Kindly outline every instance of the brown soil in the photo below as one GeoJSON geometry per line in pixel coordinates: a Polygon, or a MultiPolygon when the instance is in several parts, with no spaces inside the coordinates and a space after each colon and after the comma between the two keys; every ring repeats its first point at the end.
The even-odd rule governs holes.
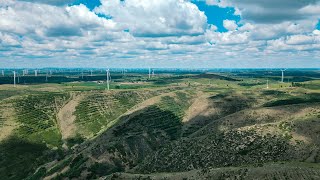
{"type": "Polygon", "coordinates": [[[191,120],[197,121],[197,119],[198,115],[207,116],[209,116],[210,112],[211,114],[213,109],[212,108],[209,112],[208,109],[210,108],[210,104],[208,99],[208,95],[199,94],[195,97],[197,97],[194,101],[193,103],[186,112],[186,114],[183,119],[183,122],[187,122],[191,120]]]}
{"type": "Polygon", "coordinates": [[[4,125],[1,127],[0,128],[0,141],[4,140],[5,139],[9,136],[10,136],[12,132],[17,126],[17,125],[14,120],[14,110],[11,104],[5,104],[7,105],[1,107],[0,113],[1,117],[5,119],[4,125]]]}
{"type": "Polygon", "coordinates": [[[58,123],[60,130],[60,131],[62,135],[62,139],[67,139],[72,137],[75,135],[76,127],[75,123],[76,117],[74,114],[75,111],[77,106],[83,97],[82,95],[72,95],[69,102],[66,103],[60,110],[57,115],[58,123]]]}

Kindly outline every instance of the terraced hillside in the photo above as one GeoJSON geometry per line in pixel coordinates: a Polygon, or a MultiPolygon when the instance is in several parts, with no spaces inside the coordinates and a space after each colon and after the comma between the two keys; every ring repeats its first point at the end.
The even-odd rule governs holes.
{"type": "MultiPolygon", "coordinates": [[[[109,174],[114,172],[123,171],[127,169],[131,169],[143,161],[145,157],[163,145],[181,137],[182,123],[182,118],[186,109],[189,106],[192,94],[185,92],[178,92],[160,96],[159,101],[155,101],[153,105],[140,109],[130,114],[123,116],[117,124],[108,131],[97,138],[92,142],[86,145],[85,149],[76,157],[71,157],[83,162],[78,166],[72,166],[72,162],[64,166],[69,167],[68,171],[60,174],[59,178],[66,177],[79,177],[83,171],[87,172],[87,178],[92,178],[109,174]],[[101,171],[101,169],[109,169],[107,170],[101,171]],[[84,157],[90,157],[89,159],[84,157]]],[[[46,174],[51,176],[53,172],[46,174]]],[[[60,170],[64,168],[59,168],[60,170]]]]}
{"type": "Polygon", "coordinates": [[[65,92],[31,92],[27,95],[10,97],[1,101],[0,106],[0,125],[1,135],[0,144],[2,148],[0,150],[0,175],[6,179],[21,179],[26,176],[35,171],[38,166],[47,162],[54,162],[62,159],[70,153],[68,149],[83,142],[88,138],[92,138],[102,131],[107,129],[117,122],[118,118],[138,104],[154,96],[174,91],[174,88],[165,88],[153,91],[147,90],[143,90],[134,92],[130,91],[104,92],[99,91],[81,92],[73,92],[69,93],[65,92]],[[10,166],[15,168],[6,169],[10,166]],[[76,119],[72,120],[73,116],[76,119]],[[72,105],[74,109],[70,108],[72,105]]]}
{"type": "Polygon", "coordinates": [[[102,130],[107,128],[111,126],[110,123],[111,123],[127,111],[137,104],[154,96],[158,93],[154,91],[142,91],[138,92],[132,91],[120,91],[116,92],[107,93],[103,92],[91,93],[86,96],[79,104],[76,108],[75,114],[76,116],[76,125],[81,134],[87,137],[91,137],[93,136],[102,130]]]}
{"type": "MultiPolygon", "coordinates": [[[[157,101],[131,111],[123,116],[111,127],[96,138],[79,146],[72,155],[52,166],[47,167],[44,177],[54,177],[60,179],[78,178],[95,179],[99,177],[114,178],[135,178],[139,177],[159,179],[166,174],[168,178],[175,179],[177,172],[186,172],[194,173],[195,168],[199,170],[194,177],[218,177],[222,179],[228,177],[246,177],[255,178],[255,171],[263,174],[263,165],[272,162],[288,162],[283,171],[268,175],[269,179],[273,177],[286,178],[285,168],[290,172],[297,167],[289,164],[301,161],[307,164],[301,172],[312,172],[307,177],[318,177],[319,169],[310,169],[307,163],[315,163],[319,162],[319,129],[320,104],[313,99],[303,97],[310,96],[300,92],[274,91],[228,91],[224,93],[208,92],[195,93],[199,89],[190,89],[190,91],[179,91],[160,96],[157,101]],[[278,101],[283,102],[287,99],[298,98],[307,99],[302,103],[285,103],[270,107],[264,107],[268,104],[278,101]],[[199,111],[191,105],[201,106],[197,101],[199,97],[207,100],[206,106],[199,111]],[[228,167],[240,167],[249,167],[241,168],[215,170],[215,168],[228,167]],[[193,116],[189,116],[190,111],[195,110],[193,116]],[[258,168],[249,168],[253,165],[258,168]],[[150,175],[141,174],[155,173],[150,175]]],[[[266,165],[266,168],[275,169],[266,165]]],[[[289,172],[288,177],[293,176],[289,172]]]]}
{"type": "Polygon", "coordinates": [[[56,114],[59,109],[64,103],[68,97],[68,94],[60,93],[52,93],[48,94],[37,94],[24,96],[11,99],[2,102],[1,111],[3,112],[2,117],[6,119],[5,124],[2,128],[5,129],[11,129],[5,140],[1,141],[0,157],[0,175],[5,179],[20,179],[35,169],[38,165],[60,156],[58,150],[62,144],[60,132],[56,124],[56,114]],[[47,155],[43,156],[45,152],[47,155]]]}
{"type": "Polygon", "coordinates": [[[15,135],[22,139],[27,139],[34,142],[43,142],[49,145],[57,147],[61,145],[61,135],[58,128],[56,124],[57,122],[56,115],[60,108],[61,108],[68,98],[68,94],[42,94],[38,95],[30,95],[14,101],[15,105],[16,116],[17,120],[20,125],[18,129],[16,130],[15,135]]]}
{"type": "MultiPolygon", "coordinates": [[[[83,91],[71,90],[68,86],[66,91],[53,92],[46,90],[30,92],[26,95],[11,96],[10,94],[0,101],[0,130],[4,132],[0,137],[0,176],[6,179],[151,179],[293,179],[297,177],[301,179],[319,179],[320,169],[320,93],[318,89],[293,86],[289,84],[273,84],[268,90],[260,83],[250,85],[251,80],[241,80],[237,77],[214,75],[208,75],[179,77],[173,81],[168,77],[155,79],[154,84],[163,81],[168,87],[129,90],[115,89],[110,91],[94,90],[83,91]]],[[[264,82],[263,78],[258,82],[264,82]]]]}

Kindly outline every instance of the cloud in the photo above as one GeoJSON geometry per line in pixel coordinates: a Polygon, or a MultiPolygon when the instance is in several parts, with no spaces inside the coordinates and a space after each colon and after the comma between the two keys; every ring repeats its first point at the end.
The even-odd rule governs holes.
{"type": "Polygon", "coordinates": [[[242,1],[236,0],[207,0],[207,4],[212,5],[217,5],[223,7],[234,7],[240,11],[243,19],[247,21],[258,23],[279,23],[287,21],[291,21],[307,19],[313,18],[309,15],[313,15],[317,16],[319,13],[319,0],[259,0],[240,0],[242,1]]]}
{"type": "Polygon", "coordinates": [[[320,43],[320,37],[309,35],[292,35],[294,36],[289,36],[286,40],[286,44],[291,45],[310,45],[318,43],[320,43]]]}
{"type": "Polygon", "coordinates": [[[15,3],[6,8],[1,8],[0,11],[1,15],[6,18],[0,18],[0,31],[14,34],[32,36],[36,38],[42,37],[43,38],[59,36],[80,36],[84,33],[95,31],[99,29],[107,29],[107,31],[111,31],[116,28],[116,24],[111,20],[100,18],[83,5],[67,7],[62,8],[53,6],[45,5],[39,5],[31,3],[15,3]]]}
{"type": "Polygon", "coordinates": [[[76,1],[77,0],[19,0],[17,1],[22,1],[35,3],[39,3],[53,5],[60,6],[70,4],[76,1]]]}
{"type": "Polygon", "coordinates": [[[314,30],[315,24],[315,22],[311,21],[300,21],[299,23],[291,22],[284,22],[276,24],[271,25],[269,24],[256,24],[246,23],[242,26],[239,29],[240,32],[250,32],[250,36],[252,40],[265,40],[276,39],[285,36],[297,34],[305,34],[310,33],[314,30]]]}
{"type": "Polygon", "coordinates": [[[181,0],[168,0],[164,1],[154,0],[143,1],[139,0],[128,0],[124,1],[114,0],[101,0],[102,5],[93,10],[97,13],[113,17],[112,19],[125,29],[129,29],[134,36],[147,37],[161,37],[172,36],[193,35],[204,34],[207,25],[207,20],[205,14],[199,10],[197,6],[193,3],[181,0]]]}
{"type": "MultiPolygon", "coordinates": [[[[95,63],[106,62],[105,66],[109,66],[111,61],[118,66],[132,63],[130,67],[141,64],[170,66],[180,63],[189,67],[192,63],[197,65],[228,66],[249,66],[255,63],[260,66],[261,59],[282,59],[288,56],[293,59],[316,59],[320,53],[320,31],[314,29],[317,23],[316,16],[318,9],[318,3],[308,3],[300,4],[294,2],[288,9],[290,15],[291,9],[304,16],[298,17],[287,17],[283,14],[278,22],[270,19],[278,17],[263,17],[274,11],[283,11],[285,2],[280,2],[279,8],[265,0],[257,1],[244,0],[240,2],[235,0],[207,1],[213,5],[235,7],[237,13],[241,14],[242,20],[236,22],[230,18],[223,21],[223,26],[229,31],[221,33],[215,24],[207,24],[207,16],[199,10],[197,6],[188,0],[102,0],[100,5],[93,10],[83,5],[68,5],[70,1],[25,1],[3,0],[0,3],[0,65],[7,59],[14,59],[14,62],[22,62],[24,58],[29,62],[49,62],[54,65],[69,64],[90,66],[95,63]],[[252,7],[262,8],[261,15],[262,20],[258,20],[258,17],[250,17],[257,13],[252,7]]],[[[278,16],[280,12],[273,13],[278,16]]]]}
{"type": "Polygon", "coordinates": [[[238,26],[235,21],[231,20],[224,20],[223,23],[223,25],[227,30],[232,31],[236,30],[238,27],[238,26]]]}
{"type": "Polygon", "coordinates": [[[4,47],[7,47],[9,49],[11,47],[20,47],[20,45],[19,38],[16,36],[10,35],[3,33],[0,32],[0,45],[4,47]]]}

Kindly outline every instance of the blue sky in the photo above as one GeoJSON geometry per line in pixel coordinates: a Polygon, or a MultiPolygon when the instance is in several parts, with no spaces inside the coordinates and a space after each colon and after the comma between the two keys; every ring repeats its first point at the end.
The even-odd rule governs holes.
{"type": "Polygon", "coordinates": [[[101,4],[100,0],[77,0],[74,2],[70,4],[72,5],[76,5],[83,4],[91,10],[92,10],[96,7],[100,6],[101,4]]]}
{"type": "Polygon", "coordinates": [[[236,10],[232,7],[220,7],[216,5],[210,5],[212,6],[207,5],[205,1],[191,1],[198,6],[199,10],[204,12],[207,17],[208,21],[206,21],[210,24],[215,24],[213,25],[217,26],[219,32],[225,32],[229,31],[223,26],[223,21],[226,19],[233,20],[239,23],[240,19],[240,16],[238,15],[234,15],[235,11],[236,10]]]}
{"type": "Polygon", "coordinates": [[[320,25],[319,21],[320,7],[320,0],[275,0],[263,1],[249,0],[243,1],[229,0],[101,0],[4,0],[0,2],[0,67],[135,67],[170,67],[217,68],[306,67],[320,67],[319,59],[320,53],[320,25]]]}

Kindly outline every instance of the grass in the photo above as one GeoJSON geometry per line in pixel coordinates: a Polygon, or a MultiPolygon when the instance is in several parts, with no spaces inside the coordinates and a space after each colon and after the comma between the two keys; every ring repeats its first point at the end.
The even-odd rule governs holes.
{"type": "MultiPolygon", "coordinates": [[[[56,177],[56,179],[72,178],[77,179],[81,178],[94,179],[117,172],[181,172],[189,170],[223,167],[261,166],[268,162],[293,160],[297,157],[304,157],[310,151],[304,151],[296,148],[304,149],[305,142],[294,148],[291,143],[295,140],[295,132],[310,139],[312,144],[318,147],[316,134],[318,130],[317,121],[318,114],[310,112],[303,117],[304,121],[291,123],[291,119],[280,121],[272,127],[283,133],[279,135],[271,134],[265,135],[258,134],[265,126],[254,127],[260,122],[259,115],[252,115],[253,119],[248,116],[238,121],[222,122],[224,117],[239,112],[239,116],[246,109],[307,103],[320,103],[318,85],[320,81],[307,79],[295,87],[290,87],[291,83],[278,84],[279,76],[274,73],[270,79],[270,88],[266,90],[265,77],[259,78],[254,76],[255,82],[248,78],[231,74],[213,75],[192,75],[165,77],[158,76],[149,81],[143,75],[135,77],[115,78],[111,85],[111,91],[105,91],[105,84],[100,85],[85,78],[83,82],[74,82],[69,79],[80,79],[74,75],[70,77],[59,84],[38,84],[26,86],[19,86],[13,91],[7,90],[9,86],[0,86],[0,101],[9,100],[13,102],[15,111],[14,119],[19,126],[13,131],[13,136],[5,141],[0,142],[0,176],[4,179],[23,179],[28,176],[32,179],[40,179],[46,176],[51,175],[68,167],[68,171],[56,177]],[[68,156],[64,157],[60,132],[56,123],[56,116],[58,111],[69,98],[68,92],[76,93],[83,90],[84,97],[76,108],[75,114],[78,135],[74,138],[65,140],[68,146],[74,149],[66,152],[68,156]],[[218,111],[203,122],[195,120],[188,122],[189,128],[182,120],[193,99],[200,92],[209,96],[209,111],[213,108],[218,111]],[[150,98],[165,93],[171,93],[161,97],[159,102],[128,115],[123,114],[132,110],[140,103],[150,98]],[[195,133],[200,129],[212,125],[218,126],[200,134],[195,133]],[[246,125],[252,125],[252,130],[238,130],[242,122],[246,125]],[[38,167],[54,160],[59,160],[56,164],[38,167]],[[217,119],[222,121],[211,124],[217,119]],[[222,126],[229,126],[223,130],[222,126]],[[315,117],[308,119],[311,115],[315,117]],[[144,82],[139,84],[134,82],[144,82]],[[300,156],[295,156],[294,152],[300,156]]],[[[0,128],[6,128],[5,120],[0,114],[0,128]]],[[[228,170],[229,175],[237,174],[228,170]]]]}
{"type": "Polygon", "coordinates": [[[173,97],[169,96],[165,96],[161,98],[161,101],[157,104],[149,107],[145,109],[138,115],[134,117],[124,124],[124,125],[117,127],[114,133],[116,136],[129,135],[135,135],[140,134],[146,131],[149,133],[160,133],[157,131],[163,131],[172,139],[177,139],[180,135],[182,124],[182,119],[184,112],[188,106],[187,100],[191,98],[187,96],[187,94],[181,92],[177,92],[177,99],[173,97]]]}
{"type": "Polygon", "coordinates": [[[114,132],[114,133],[116,137],[130,135],[137,135],[141,134],[145,132],[150,133],[159,133],[163,130],[170,138],[171,139],[175,139],[180,136],[181,127],[182,127],[181,119],[170,111],[166,110],[159,109],[157,106],[151,106],[144,110],[144,112],[140,114],[140,115],[133,118],[128,122],[123,125],[118,127],[114,132]]]}
{"type": "Polygon", "coordinates": [[[139,168],[140,172],[144,173],[157,172],[178,172],[209,167],[214,167],[237,166],[247,164],[255,164],[279,160],[286,160],[291,158],[290,154],[288,154],[291,148],[287,140],[281,137],[271,136],[261,136],[252,131],[245,131],[241,132],[233,131],[228,132],[212,134],[202,137],[187,139],[183,139],[173,142],[158,150],[146,159],[139,168]]]}
{"type": "Polygon", "coordinates": [[[47,176],[51,175],[57,172],[59,172],[64,168],[70,164],[72,160],[72,158],[68,157],[68,158],[64,160],[47,171],[45,174],[47,176]]]}
{"type": "Polygon", "coordinates": [[[4,126],[4,124],[6,121],[7,120],[0,115],[0,128],[4,126]]]}
{"type": "Polygon", "coordinates": [[[0,175],[2,179],[23,179],[28,176],[32,172],[34,172],[37,167],[43,163],[55,157],[56,152],[52,151],[47,148],[45,144],[35,143],[20,139],[16,137],[11,137],[0,143],[1,148],[0,149],[0,175]],[[47,156],[43,156],[43,152],[47,152],[47,156]]]}
{"type": "MultiPolygon", "coordinates": [[[[55,159],[55,158],[63,156],[58,148],[62,147],[61,135],[56,124],[56,114],[58,110],[64,103],[68,96],[67,94],[61,93],[38,93],[36,94],[13,98],[9,103],[12,103],[15,111],[13,117],[19,125],[13,131],[10,137],[0,142],[0,168],[1,166],[0,175],[3,179],[24,179],[40,165],[44,163],[55,159]]],[[[40,169],[36,175],[30,177],[30,179],[39,179],[39,176],[43,176],[43,169],[40,169]]]]}
{"type": "Polygon", "coordinates": [[[285,105],[301,104],[303,103],[313,103],[320,102],[320,94],[308,94],[310,95],[305,95],[296,97],[292,97],[285,99],[273,100],[275,101],[268,102],[263,105],[266,107],[280,106],[285,105]]]}
{"type": "Polygon", "coordinates": [[[88,96],[83,100],[80,103],[76,108],[75,114],[77,118],[76,123],[79,129],[81,130],[80,133],[86,137],[90,137],[97,133],[101,130],[110,126],[108,125],[130,109],[139,103],[157,94],[157,92],[147,91],[140,91],[136,92],[130,91],[119,91],[117,92],[112,92],[108,94],[104,93],[94,93],[88,96]]]}
{"type": "Polygon", "coordinates": [[[41,143],[45,143],[53,147],[57,147],[61,145],[61,136],[57,126],[56,125],[56,114],[61,106],[64,104],[68,97],[68,94],[54,93],[50,93],[46,94],[29,95],[15,100],[15,108],[17,116],[17,120],[20,124],[19,128],[15,130],[15,135],[23,139],[27,139],[34,142],[41,143]]]}

